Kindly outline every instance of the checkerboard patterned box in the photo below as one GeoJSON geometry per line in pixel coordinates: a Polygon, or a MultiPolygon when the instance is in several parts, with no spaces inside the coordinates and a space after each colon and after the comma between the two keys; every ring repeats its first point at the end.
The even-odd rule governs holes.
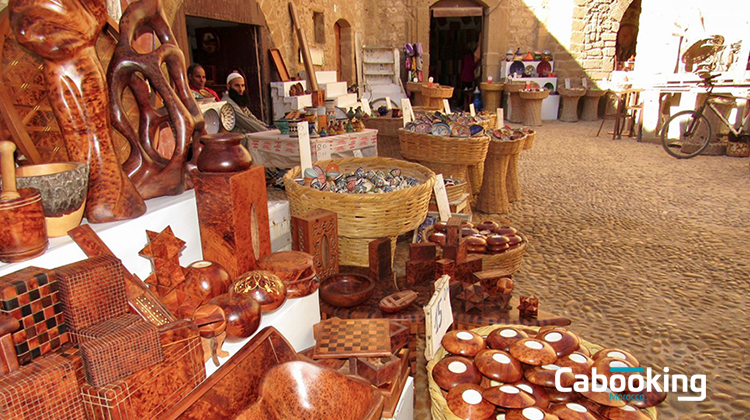
{"type": "Polygon", "coordinates": [[[0,312],[10,315],[19,320],[21,327],[12,337],[19,364],[24,365],[41,356],[48,353],[69,341],[69,336],[63,313],[62,305],[59,299],[58,284],[54,271],[35,267],[29,267],[0,278],[0,312]]]}

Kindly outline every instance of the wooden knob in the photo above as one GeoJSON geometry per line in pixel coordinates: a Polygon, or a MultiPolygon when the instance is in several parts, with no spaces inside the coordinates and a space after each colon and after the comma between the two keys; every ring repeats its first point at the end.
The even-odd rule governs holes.
{"type": "Polygon", "coordinates": [[[10,200],[20,198],[20,194],[17,192],[16,181],[15,166],[13,153],[16,149],[16,145],[12,142],[8,141],[0,141],[0,169],[3,185],[3,190],[0,196],[0,200],[10,200]]]}

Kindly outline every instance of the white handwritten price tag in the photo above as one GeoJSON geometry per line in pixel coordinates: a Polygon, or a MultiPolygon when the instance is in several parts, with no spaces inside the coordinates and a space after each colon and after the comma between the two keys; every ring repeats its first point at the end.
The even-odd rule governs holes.
{"type": "Polygon", "coordinates": [[[316,158],[318,161],[327,160],[331,160],[331,144],[327,142],[323,141],[323,142],[315,142],[316,158]]]}
{"type": "Polygon", "coordinates": [[[410,103],[408,98],[402,98],[401,100],[402,118],[403,122],[403,126],[406,126],[406,124],[412,121],[413,121],[412,116],[410,103]]]}
{"type": "Polygon", "coordinates": [[[303,174],[305,169],[312,168],[312,161],[310,140],[309,131],[309,125],[307,121],[304,121],[297,123],[298,134],[298,138],[300,154],[301,169],[303,174]]]}
{"type": "Polygon", "coordinates": [[[587,83],[588,85],[587,81],[587,78],[583,77],[585,78],[582,78],[581,83],[582,81],[582,85],[584,88],[588,88],[587,83]]]}
{"type": "Polygon", "coordinates": [[[449,288],[450,278],[448,275],[444,275],[435,282],[435,291],[427,305],[424,307],[426,328],[426,341],[425,356],[428,361],[433,359],[439,348],[443,337],[453,322],[453,316],[450,301],[450,293],[449,288]]]}
{"type": "Polygon", "coordinates": [[[437,203],[440,219],[442,221],[447,222],[451,216],[449,200],[447,194],[446,187],[445,189],[444,179],[442,174],[438,174],[436,177],[436,181],[433,188],[437,203]]]}
{"type": "Polygon", "coordinates": [[[570,89],[571,87],[571,83],[570,78],[565,78],[565,87],[566,89],[570,89]]]}
{"type": "Polygon", "coordinates": [[[368,115],[372,115],[372,109],[371,111],[370,105],[368,99],[364,98],[362,98],[361,101],[363,111],[368,115]]]}
{"type": "Polygon", "coordinates": [[[443,99],[443,103],[444,111],[446,114],[451,114],[451,110],[450,105],[448,101],[448,99],[443,99]]]}
{"type": "Polygon", "coordinates": [[[503,128],[504,126],[504,109],[498,107],[496,112],[497,114],[496,128],[503,128]]]}
{"type": "Polygon", "coordinates": [[[354,149],[353,152],[354,157],[358,157],[359,158],[363,157],[362,151],[358,149],[354,149]]]}
{"type": "Polygon", "coordinates": [[[393,109],[392,108],[391,98],[387,96],[385,98],[386,104],[386,108],[389,110],[393,109]]]}
{"type": "Polygon", "coordinates": [[[473,103],[470,103],[469,105],[470,115],[473,117],[477,116],[476,115],[476,111],[475,107],[473,103]]]}

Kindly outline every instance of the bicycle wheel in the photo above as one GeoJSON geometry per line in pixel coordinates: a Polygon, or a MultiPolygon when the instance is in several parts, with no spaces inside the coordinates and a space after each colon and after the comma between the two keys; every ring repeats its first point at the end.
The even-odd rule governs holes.
{"type": "Polygon", "coordinates": [[[684,159],[691,158],[700,154],[706,149],[710,141],[712,133],[712,129],[709,122],[705,116],[692,110],[687,110],[676,113],[668,119],[663,128],[661,134],[661,139],[664,150],[673,157],[684,159]]]}

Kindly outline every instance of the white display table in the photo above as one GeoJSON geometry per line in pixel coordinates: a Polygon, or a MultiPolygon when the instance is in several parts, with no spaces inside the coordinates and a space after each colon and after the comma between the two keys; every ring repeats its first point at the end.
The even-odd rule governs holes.
{"type": "MultiPolygon", "coordinates": [[[[189,190],[178,196],[160,197],[146,201],[148,209],[145,215],[133,220],[90,225],[103,241],[122,262],[127,270],[144,280],[152,272],[151,261],[137,254],[147,243],[146,230],[159,232],[170,225],[176,237],[186,242],[180,258],[181,265],[186,266],[195,261],[202,259],[197,210],[194,190],[189,190]]],[[[320,321],[319,297],[317,292],[307,297],[287,300],[284,305],[273,313],[263,316],[259,330],[267,326],[273,326],[279,330],[298,352],[315,344],[312,333],[312,326],[320,321]]],[[[0,276],[8,274],[29,266],[51,269],[87,258],[81,249],[68,236],[50,239],[50,245],[45,254],[34,259],[12,264],[0,264],[0,276]]],[[[272,243],[274,252],[286,247],[291,240],[289,229],[288,205],[283,202],[269,202],[269,215],[273,225],[272,234],[272,243]],[[284,210],[288,214],[281,214],[284,210]]],[[[233,355],[250,339],[224,344],[223,349],[233,355]]],[[[208,376],[217,369],[210,360],[206,365],[208,376]]],[[[224,358],[219,361],[224,362],[230,358],[224,358]]]]}

